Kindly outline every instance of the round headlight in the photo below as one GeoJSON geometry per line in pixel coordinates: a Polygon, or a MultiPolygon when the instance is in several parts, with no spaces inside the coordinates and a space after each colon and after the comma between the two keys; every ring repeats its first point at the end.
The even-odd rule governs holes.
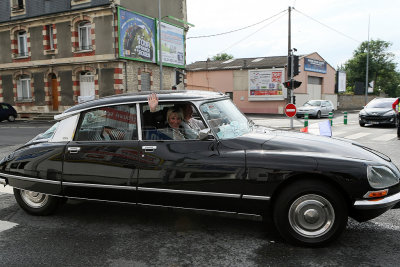
{"type": "Polygon", "coordinates": [[[399,177],[396,176],[391,169],[385,166],[368,166],[367,171],[367,173],[368,181],[371,187],[375,189],[380,189],[389,187],[395,185],[399,183],[399,177]]]}

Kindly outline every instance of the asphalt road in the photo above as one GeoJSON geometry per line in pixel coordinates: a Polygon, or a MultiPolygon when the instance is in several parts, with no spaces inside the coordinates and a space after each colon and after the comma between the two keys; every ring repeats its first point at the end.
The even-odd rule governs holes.
{"type": "MultiPolygon", "coordinates": [[[[398,253],[400,242],[400,209],[390,211],[371,221],[360,223],[350,219],[344,234],[338,241],[325,248],[311,248],[294,247],[285,243],[276,232],[272,225],[263,223],[256,217],[230,215],[152,207],[140,207],[131,205],[71,200],[61,207],[55,215],[43,217],[31,216],[27,214],[18,207],[12,194],[0,192],[0,266],[24,266],[28,265],[61,266],[398,266],[398,253]]],[[[400,141],[391,137],[396,130],[385,127],[370,127],[360,128],[353,117],[348,125],[340,124],[340,116],[334,121],[333,134],[339,137],[350,137],[390,155],[397,165],[400,161],[397,150],[400,141]],[[365,133],[359,138],[355,138],[360,132],[365,133]]],[[[0,124],[0,158],[12,150],[17,142],[30,139],[51,125],[25,124],[0,124]]],[[[288,119],[279,117],[263,118],[255,119],[256,122],[272,127],[286,127],[288,119]]],[[[322,120],[312,120],[310,124],[317,123],[322,120]]]]}

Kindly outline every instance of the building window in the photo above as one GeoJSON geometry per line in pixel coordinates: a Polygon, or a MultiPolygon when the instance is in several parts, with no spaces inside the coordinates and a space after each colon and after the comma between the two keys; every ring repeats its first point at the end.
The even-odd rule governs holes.
{"type": "Polygon", "coordinates": [[[16,11],[24,9],[24,0],[11,0],[11,3],[12,11],[16,11]]]}
{"type": "Polygon", "coordinates": [[[46,28],[46,33],[48,41],[48,49],[50,50],[54,50],[54,30],[53,25],[47,25],[46,28]]]}
{"type": "Polygon", "coordinates": [[[91,50],[92,48],[91,42],[92,44],[91,35],[91,24],[88,22],[81,22],[78,26],[79,47],[79,50],[91,50]]]}
{"type": "Polygon", "coordinates": [[[30,77],[26,75],[21,75],[17,81],[17,100],[28,100],[32,98],[31,94],[30,81],[30,77]]]}
{"type": "Polygon", "coordinates": [[[150,73],[147,73],[145,72],[141,74],[141,91],[149,91],[151,90],[151,86],[150,73]]]}
{"type": "Polygon", "coordinates": [[[87,73],[81,73],[80,76],[80,96],[78,96],[78,103],[80,103],[91,100],[95,99],[95,78],[93,74],[89,72],[85,72],[87,73]]]}
{"type": "Polygon", "coordinates": [[[17,38],[18,46],[18,57],[27,57],[28,55],[27,39],[27,35],[26,31],[22,31],[17,33],[18,39],[17,38]]]}

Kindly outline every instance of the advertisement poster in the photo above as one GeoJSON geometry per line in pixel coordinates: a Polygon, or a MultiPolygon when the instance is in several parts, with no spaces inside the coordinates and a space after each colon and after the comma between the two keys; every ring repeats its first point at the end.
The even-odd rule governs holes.
{"type": "Polygon", "coordinates": [[[272,69],[268,70],[249,70],[249,96],[282,96],[282,91],[283,85],[282,85],[284,77],[284,71],[281,69],[272,69]]]}
{"type": "Polygon", "coordinates": [[[342,71],[338,71],[337,73],[338,81],[338,91],[339,93],[346,92],[346,72],[342,71]]]}
{"type": "Polygon", "coordinates": [[[166,65],[170,65],[178,67],[184,67],[185,63],[184,54],[184,30],[181,28],[167,23],[161,22],[161,37],[162,59],[162,63],[166,65]]]}
{"type": "Polygon", "coordinates": [[[305,58],[304,62],[304,70],[306,71],[310,71],[320,73],[326,73],[327,71],[327,66],[326,62],[313,59],[309,58],[305,58]]]}
{"type": "Polygon", "coordinates": [[[155,20],[123,9],[119,9],[119,54],[121,58],[151,62],[156,63],[156,51],[155,42],[156,38],[155,24],[155,20]]]}

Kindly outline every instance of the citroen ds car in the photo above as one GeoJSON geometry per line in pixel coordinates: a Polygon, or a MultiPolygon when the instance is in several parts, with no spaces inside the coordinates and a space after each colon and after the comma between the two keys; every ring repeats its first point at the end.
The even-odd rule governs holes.
{"type": "Polygon", "coordinates": [[[308,246],[322,246],[334,240],[345,230],[349,216],[361,222],[374,218],[397,205],[400,200],[399,171],[390,158],[379,152],[351,141],[301,133],[275,130],[256,125],[239,111],[226,94],[198,91],[160,91],[158,95],[157,112],[149,116],[148,93],[116,95],[86,102],[72,107],[54,118],[59,121],[51,128],[0,160],[0,183],[13,187],[16,202],[27,212],[36,215],[47,215],[53,213],[67,198],[108,201],[150,206],[160,206],[255,215],[271,218],[282,236],[291,243],[308,246]],[[204,125],[194,136],[175,141],[162,132],[166,120],[163,111],[183,105],[191,105],[194,117],[204,125]]]}

